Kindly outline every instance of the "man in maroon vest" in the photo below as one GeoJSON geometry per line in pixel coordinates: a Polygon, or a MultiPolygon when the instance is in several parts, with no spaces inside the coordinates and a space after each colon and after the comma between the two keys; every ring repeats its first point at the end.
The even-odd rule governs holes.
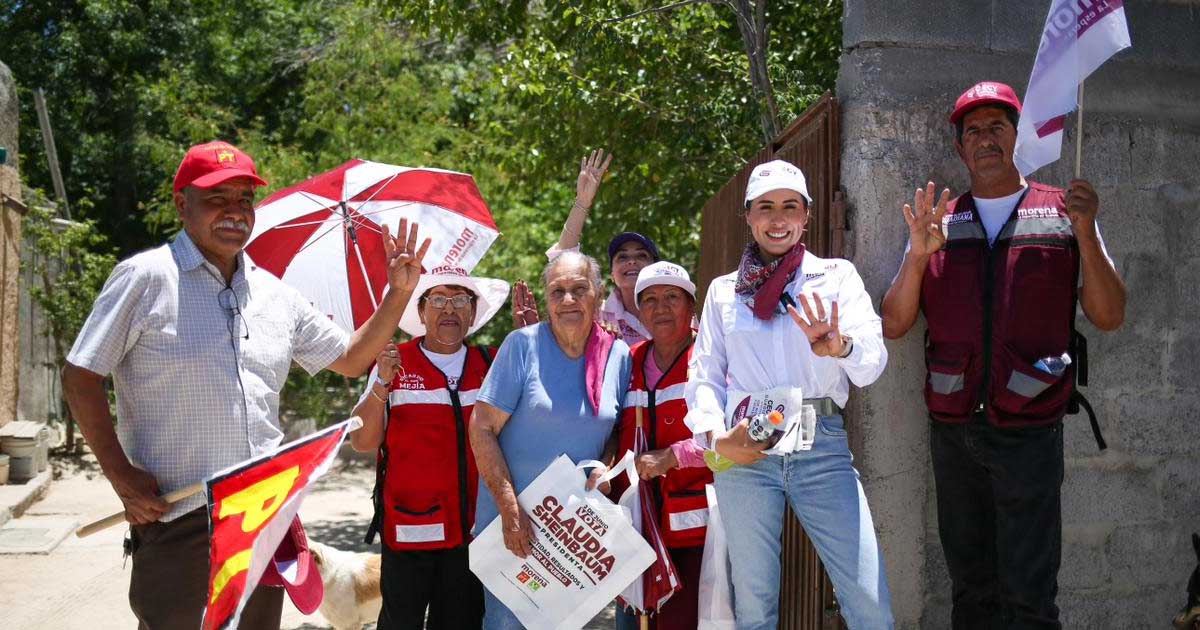
{"type": "Polygon", "coordinates": [[[930,447],[937,491],[939,534],[953,585],[953,628],[1060,628],[1055,600],[1061,551],[1062,418],[1075,395],[1076,369],[1083,352],[1074,327],[1077,301],[1089,321],[1100,330],[1115,330],[1124,319],[1125,288],[1105,250],[1096,221],[1099,199],[1087,180],[1073,179],[1066,191],[1023,179],[1013,161],[1020,102],[1009,85],[982,81],[960,96],[949,119],[956,129],[955,148],[970,173],[971,190],[950,201],[948,189],[935,201],[932,181],[903,210],[911,238],[901,266],[881,305],[884,335],[895,340],[906,334],[922,311],[927,321],[925,397],[931,418],[930,447]]]}

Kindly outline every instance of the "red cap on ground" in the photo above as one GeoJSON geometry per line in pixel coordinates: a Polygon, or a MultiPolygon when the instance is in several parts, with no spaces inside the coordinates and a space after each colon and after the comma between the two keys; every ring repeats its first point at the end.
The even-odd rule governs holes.
{"type": "Polygon", "coordinates": [[[970,110],[983,105],[994,104],[1002,105],[1014,108],[1019,114],[1021,110],[1021,104],[1014,91],[1010,86],[1002,83],[987,81],[983,81],[966,90],[957,100],[954,109],[949,118],[950,123],[955,124],[970,110]]]}
{"type": "Polygon", "coordinates": [[[296,608],[304,614],[311,614],[319,608],[323,600],[324,592],[322,578],[308,543],[301,521],[297,515],[290,526],[287,535],[283,538],[273,557],[260,579],[260,584],[271,586],[283,586],[296,608]]]}
{"type": "Polygon", "coordinates": [[[192,185],[202,188],[210,188],[230,179],[240,177],[250,178],[257,186],[263,186],[268,183],[258,176],[255,164],[250,156],[231,144],[221,141],[214,141],[193,146],[187,152],[180,164],[174,179],[174,191],[179,192],[184,188],[192,185]]]}

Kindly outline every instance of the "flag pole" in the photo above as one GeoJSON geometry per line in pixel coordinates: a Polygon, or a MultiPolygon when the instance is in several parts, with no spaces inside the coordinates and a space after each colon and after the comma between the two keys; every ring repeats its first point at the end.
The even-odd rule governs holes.
{"type": "Polygon", "coordinates": [[[1075,133],[1076,146],[1075,157],[1075,170],[1074,174],[1076,179],[1081,177],[1082,140],[1083,134],[1083,98],[1084,82],[1081,80],[1078,86],[1077,100],[1078,104],[1077,113],[1077,121],[1075,133]]]}
{"type": "MultiPolygon", "coordinates": [[[[97,532],[127,521],[125,511],[120,511],[82,526],[76,532],[76,536],[80,538],[89,536],[97,532]]],[[[205,491],[205,482],[201,481],[158,497],[168,504],[172,504],[205,491]]]]}
{"type": "MultiPolygon", "coordinates": [[[[635,407],[635,423],[636,429],[640,431],[643,427],[643,421],[642,408],[640,405],[635,407]]],[[[639,630],[649,630],[649,618],[648,614],[643,613],[638,615],[639,619],[639,630]]],[[[643,610],[647,610],[644,599],[645,599],[645,594],[643,591],[643,601],[638,603],[643,610]]],[[[649,360],[653,360],[652,356],[649,360]]]]}
{"type": "MultiPolygon", "coordinates": [[[[82,538],[127,521],[125,511],[119,511],[89,523],[76,530],[76,536],[82,538]]],[[[172,504],[205,491],[207,483],[203,480],[162,495],[158,497],[168,504],[172,504]]],[[[357,430],[362,427],[362,420],[358,416],[350,418],[346,429],[347,433],[357,430]]]]}

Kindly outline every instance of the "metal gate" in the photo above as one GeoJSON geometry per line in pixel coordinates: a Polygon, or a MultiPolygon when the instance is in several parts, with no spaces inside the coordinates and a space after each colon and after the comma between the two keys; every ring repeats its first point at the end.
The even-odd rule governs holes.
{"type": "MultiPolygon", "coordinates": [[[[809,192],[813,199],[810,221],[804,239],[807,248],[822,257],[841,257],[844,244],[845,214],[839,186],[840,148],[837,101],[827,92],[814,106],[787,127],[775,141],[757,153],[703,208],[700,256],[697,287],[706,291],[711,279],[737,268],[744,245],[752,239],[744,218],[743,194],[753,166],[778,158],[786,160],[800,167],[806,177],[809,192]]],[[[786,630],[840,630],[845,628],[838,610],[832,587],[814,548],[789,508],[784,515],[779,628],[786,630]]],[[[851,418],[846,418],[847,426],[852,425],[851,418]]]]}

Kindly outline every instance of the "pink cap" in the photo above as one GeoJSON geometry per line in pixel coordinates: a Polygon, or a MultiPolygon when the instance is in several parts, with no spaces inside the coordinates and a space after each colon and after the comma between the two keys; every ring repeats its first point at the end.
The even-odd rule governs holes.
{"type": "Polygon", "coordinates": [[[971,87],[958,97],[954,109],[949,118],[950,123],[957,124],[968,111],[980,106],[992,104],[1013,107],[1019,114],[1021,110],[1021,104],[1014,91],[1010,86],[1002,83],[987,81],[983,81],[971,87]]]}
{"type": "Polygon", "coordinates": [[[299,516],[295,517],[260,580],[260,584],[271,586],[283,586],[297,609],[304,614],[311,614],[319,608],[323,600],[324,592],[323,582],[313,554],[309,548],[306,536],[299,516]]]}

